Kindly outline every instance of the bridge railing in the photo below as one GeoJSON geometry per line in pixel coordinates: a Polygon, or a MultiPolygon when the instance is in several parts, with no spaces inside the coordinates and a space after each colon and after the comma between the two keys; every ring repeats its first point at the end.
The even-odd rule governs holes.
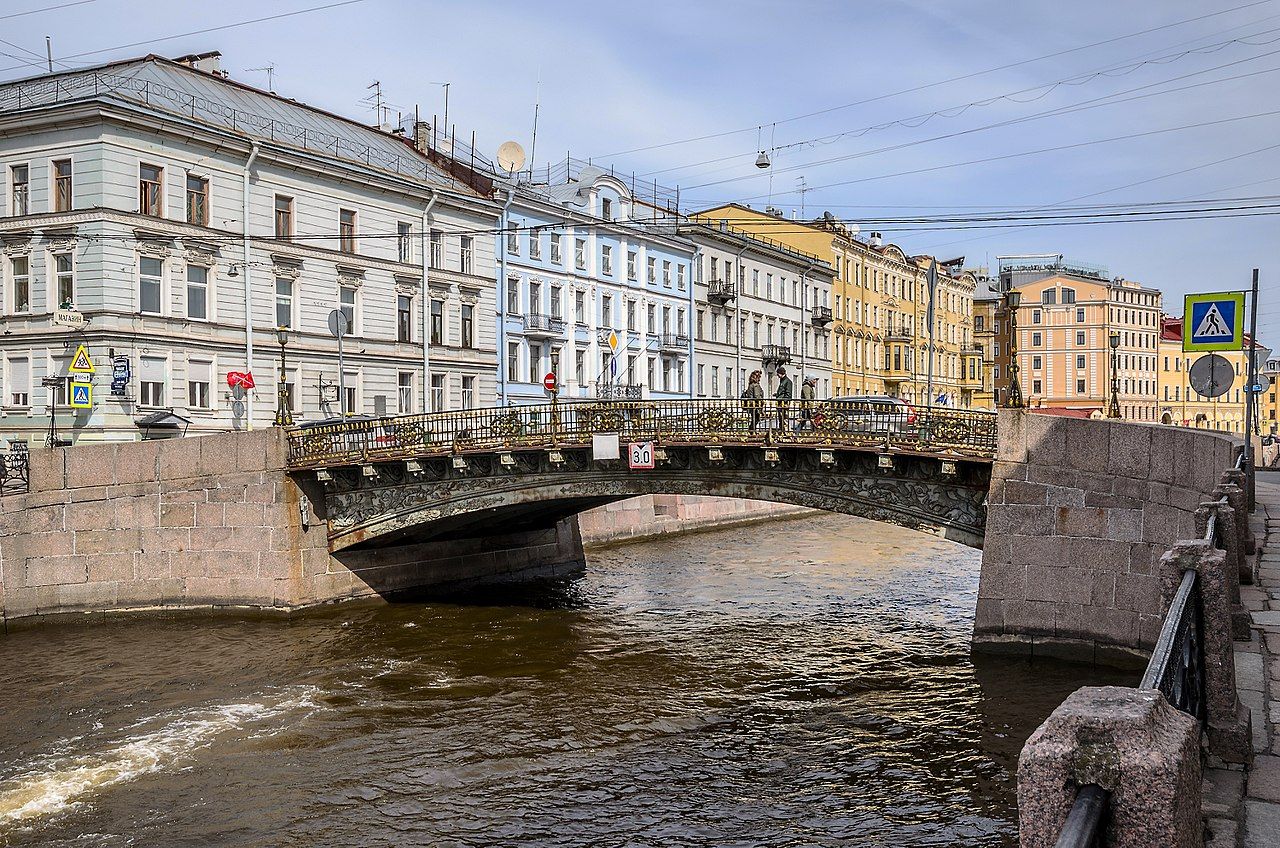
{"type": "Polygon", "coordinates": [[[14,442],[7,453],[0,453],[0,495],[24,493],[29,490],[29,448],[25,442],[14,442]]]}
{"type": "Polygon", "coordinates": [[[690,399],[653,401],[602,400],[478,409],[341,422],[291,428],[288,432],[290,466],[301,468],[476,451],[589,446],[596,435],[617,433],[622,439],[672,444],[726,445],[741,444],[853,447],[992,458],[996,447],[996,416],[989,412],[929,408],[912,411],[903,406],[870,402],[792,401],[784,406],[773,400],[690,399]]]}

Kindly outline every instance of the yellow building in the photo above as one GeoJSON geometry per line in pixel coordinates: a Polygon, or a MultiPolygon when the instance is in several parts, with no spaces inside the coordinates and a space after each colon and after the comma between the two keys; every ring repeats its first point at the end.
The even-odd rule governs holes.
{"type": "MultiPolygon", "coordinates": [[[[1231,365],[1232,386],[1226,393],[1216,398],[1204,398],[1191,387],[1189,377],[1191,367],[1205,352],[1183,352],[1183,318],[1162,318],[1159,358],[1159,420],[1163,423],[1193,428],[1218,430],[1243,437],[1245,425],[1245,409],[1248,355],[1248,339],[1246,335],[1245,350],[1217,352],[1231,365]]],[[[1276,390],[1274,386],[1262,394],[1260,406],[1260,428],[1262,433],[1268,433],[1277,413],[1276,390]]]]}
{"type": "MultiPolygon", "coordinates": [[[[813,221],[792,221],[772,211],[759,211],[737,204],[727,204],[694,214],[695,218],[777,241],[794,249],[827,258],[836,271],[832,292],[831,356],[833,396],[886,394],[925,404],[928,370],[927,271],[933,257],[910,257],[894,244],[885,244],[875,232],[866,241],[830,215],[813,221]]],[[[977,280],[969,273],[952,273],[949,267],[938,267],[934,362],[934,397],[951,406],[991,406],[977,401],[982,383],[979,352],[974,344],[972,325],[973,296],[977,280]]]]}

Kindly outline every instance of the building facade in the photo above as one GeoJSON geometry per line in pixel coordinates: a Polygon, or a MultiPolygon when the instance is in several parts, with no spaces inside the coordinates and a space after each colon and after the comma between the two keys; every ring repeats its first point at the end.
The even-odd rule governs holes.
{"type": "Polygon", "coordinates": [[[777,383],[776,370],[785,367],[794,382],[797,398],[802,379],[814,378],[816,398],[831,396],[830,342],[832,267],[826,261],[771,240],[747,235],[726,224],[696,221],[680,225],[680,234],[698,247],[695,286],[694,350],[695,354],[694,393],[696,397],[740,398],[752,370],[762,370],[765,393],[772,395],[777,383]]]}
{"type": "MultiPolygon", "coordinates": [[[[1246,333],[1244,350],[1239,351],[1223,351],[1216,353],[1229,363],[1231,385],[1224,394],[1211,398],[1200,395],[1190,384],[1190,371],[1193,364],[1207,353],[1183,351],[1183,318],[1162,317],[1158,359],[1158,420],[1162,423],[1201,429],[1213,429],[1243,437],[1245,426],[1247,394],[1243,391],[1248,379],[1249,341],[1246,333]]],[[[1274,421],[1274,385],[1262,394],[1262,401],[1259,406],[1261,430],[1265,433],[1274,421]]]]}
{"type": "Polygon", "coordinates": [[[41,440],[53,407],[61,439],[124,440],[161,434],[260,427],[272,424],[280,396],[297,422],[349,414],[395,414],[493,403],[496,394],[493,277],[492,240],[474,234],[493,230],[499,214],[482,177],[468,183],[435,167],[401,138],[228,80],[210,54],[177,61],[151,57],[0,85],[3,268],[0,433],[21,439],[41,440]],[[93,384],[92,406],[69,411],[67,397],[71,380],[93,384]],[[67,368],[81,344],[96,366],[94,375],[72,375],[67,368]],[[70,307],[88,322],[79,330],[53,324],[56,307],[70,307]],[[341,368],[331,318],[346,326],[341,368]],[[281,337],[285,364],[280,381],[281,337]]]}

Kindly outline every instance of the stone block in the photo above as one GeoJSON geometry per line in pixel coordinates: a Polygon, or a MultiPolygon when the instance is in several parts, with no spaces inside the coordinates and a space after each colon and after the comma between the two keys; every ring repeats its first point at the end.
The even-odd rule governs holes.
{"type": "Polygon", "coordinates": [[[1128,610],[1138,613],[1161,615],[1165,611],[1162,605],[1160,579],[1154,575],[1122,574],[1115,577],[1115,608],[1122,610],[1128,610]]]}
{"type": "Polygon", "coordinates": [[[122,552],[131,555],[141,547],[141,531],[123,529],[119,530],[91,530],[74,532],[75,553],[86,555],[96,555],[122,552]]]}
{"type": "Polygon", "coordinates": [[[200,444],[205,437],[167,439],[161,442],[157,454],[157,465],[160,481],[190,481],[199,475],[201,451],[200,444]]]}
{"type": "Polygon", "coordinates": [[[982,633],[989,632],[998,633],[1002,631],[1003,625],[1003,611],[1001,599],[995,598],[985,598],[980,595],[977,601],[975,613],[974,628],[974,633],[982,633]]]}
{"type": "Polygon", "coordinates": [[[206,500],[211,503],[244,503],[246,499],[246,494],[249,483],[229,479],[219,481],[217,486],[212,486],[205,491],[206,500]]]}
{"type": "Polygon", "coordinates": [[[1032,466],[1067,466],[1067,437],[1069,420],[1059,416],[1036,414],[1025,414],[1026,447],[1028,464],[1032,466]]]}
{"type": "Polygon", "coordinates": [[[233,532],[251,532],[265,526],[265,515],[263,503],[225,503],[224,508],[224,527],[233,532]]]}
{"type": "Polygon", "coordinates": [[[1128,541],[1137,542],[1143,540],[1143,525],[1144,511],[1140,509],[1109,509],[1108,514],[1108,537],[1117,541],[1128,541]]]}
{"type": "Polygon", "coordinates": [[[1105,492],[1090,491],[1083,494],[1082,503],[1077,505],[1110,509],[1135,510],[1141,510],[1144,505],[1143,501],[1136,498],[1105,492]]]}
{"type": "Polygon", "coordinates": [[[1115,423],[1109,427],[1109,454],[1107,462],[1107,469],[1117,476],[1143,480],[1150,479],[1150,466],[1153,461],[1151,453],[1151,428],[1143,425],[1115,423]]]}
{"type": "Polygon", "coordinates": [[[1071,540],[1060,536],[1033,536],[1017,535],[1010,538],[1011,562],[1023,566],[1059,567],[1072,565],[1068,556],[1071,540]]]}
{"type": "Polygon", "coordinates": [[[1099,538],[1069,538],[1066,545],[1067,554],[1063,563],[1095,573],[1118,573],[1126,571],[1130,561],[1130,544],[1099,538]]]}
{"type": "Polygon", "coordinates": [[[145,529],[151,529],[157,526],[160,507],[158,497],[154,494],[137,496],[121,497],[113,499],[115,514],[115,526],[120,528],[145,529]]]}
{"type": "Polygon", "coordinates": [[[174,577],[172,563],[175,559],[181,561],[185,555],[172,555],[167,551],[162,549],[138,550],[134,555],[134,571],[136,579],[147,581],[166,579],[174,577]]]}
{"type": "Polygon", "coordinates": [[[90,610],[97,611],[115,608],[118,604],[117,595],[118,584],[112,580],[104,582],[94,582],[63,584],[56,586],[53,604],[46,606],[44,612],[70,612],[80,610],[90,610]]]}
{"type": "Polygon", "coordinates": [[[1002,493],[1002,502],[1006,504],[1041,505],[1046,504],[1046,485],[1013,480],[1003,482],[1002,493]]]}
{"type": "Polygon", "coordinates": [[[31,492],[57,492],[65,489],[65,459],[67,452],[63,450],[30,450],[28,458],[28,479],[31,492]]]}
{"type": "Polygon", "coordinates": [[[256,552],[269,548],[270,538],[270,528],[259,527],[250,528],[232,527],[210,528],[193,528],[190,532],[190,542],[189,549],[195,551],[247,551],[256,552]]]}
{"type": "Polygon", "coordinates": [[[301,579],[302,575],[301,555],[297,553],[289,552],[265,552],[257,554],[257,576],[265,578],[280,580],[301,579]]]}
{"type": "Polygon", "coordinates": [[[207,503],[196,503],[192,505],[194,509],[193,515],[194,527],[207,528],[224,527],[224,504],[218,503],[211,504],[207,503]]]}
{"type": "Polygon", "coordinates": [[[110,501],[95,501],[89,502],[67,504],[65,525],[68,530],[98,530],[115,527],[115,504],[110,501]]]}
{"type": "Polygon", "coordinates": [[[88,557],[88,581],[93,582],[114,582],[130,580],[134,579],[134,553],[131,551],[123,553],[106,553],[88,557]]]}
{"type": "Polygon", "coordinates": [[[1248,776],[1248,797],[1274,803],[1280,803],[1280,756],[1272,755],[1257,755],[1254,760],[1248,776]]]}
{"type": "Polygon", "coordinates": [[[1166,548],[1182,537],[1181,531],[1186,520],[1185,514],[1171,508],[1149,503],[1143,511],[1142,524],[1143,528],[1142,541],[1166,548]]]}
{"type": "Polygon", "coordinates": [[[117,584],[117,603],[122,608],[130,608],[156,606],[186,606],[185,583],[182,578],[167,577],[154,579],[137,579],[117,584]]]}
{"type": "Polygon", "coordinates": [[[31,557],[26,561],[25,585],[34,587],[67,583],[86,582],[88,578],[87,569],[87,557],[72,555],[70,556],[57,556],[31,557]]]}
{"type": "Polygon", "coordinates": [[[1028,414],[1020,410],[1008,410],[1002,409],[997,411],[997,460],[1022,463],[1027,461],[1027,430],[1026,425],[1028,414]]]}
{"type": "Polygon", "coordinates": [[[145,441],[121,444],[115,456],[115,482],[119,485],[154,482],[158,479],[157,475],[160,446],[171,441],[186,441],[181,440],[145,441]]]}
{"type": "Polygon", "coordinates": [[[1171,707],[1158,692],[1114,687],[1085,687],[1071,694],[1029,738],[1018,760],[1018,796],[1021,848],[1054,848],[1080,786],[1098,785],[1112,793],[1108,845],[1127,848],[1158,845],[1164,848],[1201,848],[1203,834],[1200,806],[1202,777],[1200,761],[1198,723],[1171,707]]]}
{"type": "MultiPolygon", "coordinates": [[[[1176,442],[1174,429],[1165,427],[1152,427],[1149,432],[1150,444],[1149,448],[1148,477],[1153,480],[1165,483],[1172,483],[1178,472],[1178,467],[1176,463],[1176,442]]],[[[1140,475],[1130,475],[1136,478],[1140,475]]]]}
{"type": "Polygon", "coordinates": [[[51,532],[60,532],[67,528],[65,519],[67,511],[70,507],[60,504],[25,509],[22,514],[22,523],[26,532],[32,533],[51,532]]]}
{"type": "Polygon", "coordinates": [[[1079,489],[1079,472],[1059,465],[1032,463],[1025,466],[1026,472],[1026,480],[1030,482],[1048,484],[1070,489],[1079,489]]]}
{"type": "Polygon", "coordinates": [[[195,526],[195,504],[189,503],[181,503],[177,504],[165,504],[160,507],[159,520],[159,526],[166,528],[187,528],[195,526]]]}
{"type": "Polygon", "coordinates": [[[1027,636],[1055,636],[1055,620],[1056,606],[1053,602],[1010,599],[1004,602],[1004,627],[1006,633],[1015,633],[1027,636]]]}
{"type": "Polygon", "coordinates": [[[75,553],[74,546],[74,535],[69,532],[62,531],[60,532],[45,532],[29,534],[25,539],[25,546],[27,554],[31,556],[54,556],[69,555],[75,553]]]}
{"type": "Polygon", "coordinates": [[[1021,535],[1026,536],[1047,535],[1053,532],[1053,513],[1049,508],[1024,505],[1001,505],[988,507],[987,535],[1021,535]]]}
{"type": "Polygon", "coordinates": [[[1077,605],[1086,605],[1090,603],[1092,588],[1091,574],[1082,570],[1057,566],[1028,566],[1026,572],[1026,599],[1030,601],[1044,601],[1077,605]]]}
{"type": "Polygon", "coordinates": [[[1064,465],[1078,470],[1100,474],[1107,474],[1109,467],[1111,433],[1117,427],[1123,427],[1127,425],[1114,423],[1073,419],[1064,419],[1068,424],[1066,431],[1066,455],[1064,465]]]}
{"type": "Polygon", "coordinates": [[[1244,772],[1237,770],[1218,768],[1209,768],[1204,770],[1202,789],[1202,810],[1206,816],[1235,819],[1239,816],[1244,792],[1244,772]]]}
{"type": "Polygon", "coordinates": [[[1108,538],[1109,527],[1107,510],[1083,507],[1057,507],[1055,513],[1055,532],[1059,535],[1079,538],[1083,537],[1094,538],[1108,538]]]}
{"type": "Polygon", "coordinates": [[[65,478],[67,487],[73,489],[82,487],[109,486],[115,482],[113,474],[114,455],[118,446],[110,444],[101,445],[79,445],[72,448],[60,449],[65,455],[65,478]]]}
{"type": "Polygon", "coordinates": [[[1002,599],[1009,598],[1024,599],[1026,591],[1026,570],[1024,566],[1008,563],[992,562],[983,564],[980,576],[978,594],[978,599],[1002,599]]]}

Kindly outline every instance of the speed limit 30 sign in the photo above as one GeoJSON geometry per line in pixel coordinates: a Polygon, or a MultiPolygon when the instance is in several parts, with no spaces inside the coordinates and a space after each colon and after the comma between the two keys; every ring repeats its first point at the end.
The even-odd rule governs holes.
{"type": "Polygon", "coordinates": [[[652,441],[630,443],[628,452],[629,468],[636,470],[651,470],[655,468],[655,461],[654,446],[652,441]]]}

